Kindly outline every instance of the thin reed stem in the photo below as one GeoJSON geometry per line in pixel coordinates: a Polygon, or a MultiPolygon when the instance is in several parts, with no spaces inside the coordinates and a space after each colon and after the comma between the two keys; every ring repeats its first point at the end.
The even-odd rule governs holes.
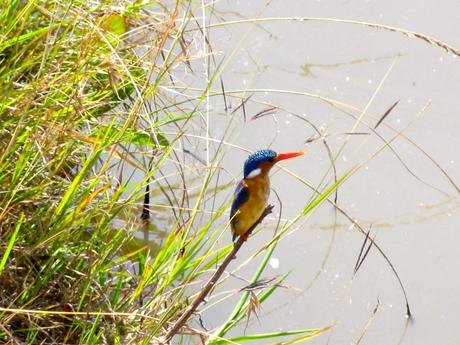
{"type": "MultiPolygon", "coordinates": [[[[165,336],[164,343],[169,344],[171,340],[179,331],[202,302],[217,283],[219,279],[231,261],[233,260],[245,241],[242,237],[238,237],[237,241],[234,243],[234,247],[227,255],[224,260],[193,301],[168,332],[165,336]]],[[[252,225],[248,231],[248,235],[262,222],[265,217],[272,213],[274,205],[268,205],[259,219],[252,225]]]]}

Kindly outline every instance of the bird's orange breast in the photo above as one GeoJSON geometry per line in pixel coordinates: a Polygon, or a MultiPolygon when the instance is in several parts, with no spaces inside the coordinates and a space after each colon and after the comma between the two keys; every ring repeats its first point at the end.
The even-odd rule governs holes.
{"type": "Polygon", "coordinates": [[[243,203],[235,214],[232,221],[232,232],[237,235],[242,235],[246,233],[252,225],[254,225],[261,216],[267,205],[270,192],[270,184],[267,172],[263,173],[258,176],[250,179],[245,179],[243,182],[249,191],[249,196],[246,202],[243,203]]]}

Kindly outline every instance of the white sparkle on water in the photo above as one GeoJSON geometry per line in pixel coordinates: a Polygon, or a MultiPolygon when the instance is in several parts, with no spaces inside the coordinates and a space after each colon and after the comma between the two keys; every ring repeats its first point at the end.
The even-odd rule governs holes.
{"type": "Polygon", "coordinates": [[[280,268],[279,267],[280,262],[278,258],[274,258],[272,257],[269,262],[270,266],[274,269],[280,268]]]}

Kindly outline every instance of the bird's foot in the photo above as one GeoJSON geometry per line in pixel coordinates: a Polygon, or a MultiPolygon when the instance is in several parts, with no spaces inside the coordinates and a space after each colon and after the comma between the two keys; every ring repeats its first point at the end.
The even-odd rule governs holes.
{"type": "Polygon", "coordinates": [[[265,209],[262,215],[259,220],[259,222],[261,222],[263,218],[267,216],[273,212],[274,206],[274,205],[269,204],[265,209]]]}

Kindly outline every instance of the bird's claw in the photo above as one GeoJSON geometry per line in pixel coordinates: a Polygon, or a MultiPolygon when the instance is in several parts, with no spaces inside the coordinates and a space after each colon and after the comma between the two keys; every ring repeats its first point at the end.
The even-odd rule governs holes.
{"type": "Polygon", "coordinates": [[[262,219],[272,213],[274,208],[274,205],[269,204],[265,209],[263,214],[261,218],[262,219]]]}

